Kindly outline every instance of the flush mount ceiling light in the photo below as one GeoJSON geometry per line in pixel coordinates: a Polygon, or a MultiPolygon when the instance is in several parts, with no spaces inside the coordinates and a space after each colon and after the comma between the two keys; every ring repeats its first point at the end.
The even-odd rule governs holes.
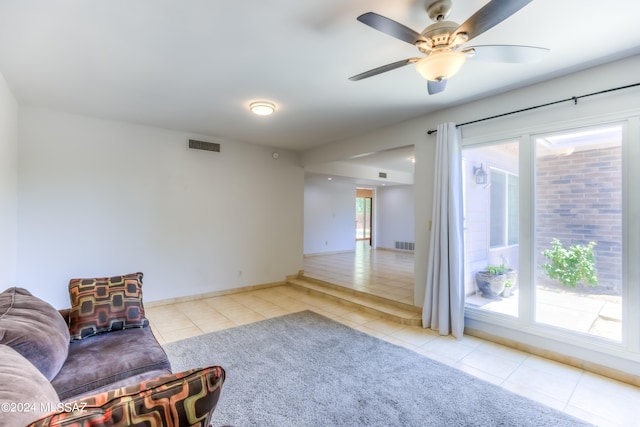
{"type": "Polygon", "coordinates": [[[258,101],[256,102],[252,102],[249,106],[250,109],[254,114],[263,116],[272,114],[275,110],[275,105],[272,103],[264,101],[258,101]]]}

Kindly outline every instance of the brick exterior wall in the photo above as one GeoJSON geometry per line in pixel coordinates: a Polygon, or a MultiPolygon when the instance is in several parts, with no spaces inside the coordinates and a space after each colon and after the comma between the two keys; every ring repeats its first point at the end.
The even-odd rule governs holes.
{"type": "MultiPolygon", "coordinates": [[[[577,151],[570,155],[538,158],[536,168],[536,250],[538,267],[547,261],[541,252],[550,247],[553,238],[558,238],[565,247],[571,244],[586,244],[591,241],[596,241],[595,253],[598,282],[598,291],[620,295],[622,280],[622,198],[621,147],[614,147],[581,151],[577,151]]],[[[540,272],[538,276],[539,283],[550,283],[540,272]]]]}

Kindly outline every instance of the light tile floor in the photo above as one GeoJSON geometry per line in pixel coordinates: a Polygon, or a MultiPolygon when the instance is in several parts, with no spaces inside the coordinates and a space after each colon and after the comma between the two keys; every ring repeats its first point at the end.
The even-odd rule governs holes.
{"type": "Polygon", "coordinates": [[[414,257],[413,252],[394,251],[381,249],[371,250],[368,241],[357,241],[355,252],[350,252],[313,256],[306,256],[304,260],[304,272],[307,276],[364,292],[409,304],[414,305],[414,257]]]}
{"type": "Polygon", "coordinates": [[[401,325],[341,304],[319,296],[314,296],[288,286],[278,286],[270,288],[168,305],[147,307],[146,313],[150,320],[152,329],[160,342],[165,343],[303,310],[310,310],[381,339],[407,348],[522,395],[600,426],[638,426],[637,406],[640,401],[640,388],[625,384],[542,358],[472,337],[465,337],[459,341],[449,337],[442,337],[430,330],[419,327],[401,325]]]}

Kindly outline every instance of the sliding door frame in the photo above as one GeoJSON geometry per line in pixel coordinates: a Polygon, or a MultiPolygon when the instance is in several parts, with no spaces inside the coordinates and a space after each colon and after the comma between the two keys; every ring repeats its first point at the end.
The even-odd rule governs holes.
{"type": "Polygon", "coordinates": [[[589,361],[597,361],[598,366],[616,367],[625,372],[633,371],[640,377],[640,310],[635,309],[640,306],[640,195],[637,190],[640,184],[640,110],[598,115],[580,119],[546,123],[542,125],[515,127],[507,131],[509,119],[501,119],[503,126],[500,131],[466,136],[463,127],[463,147],[469,148],[508,139],[520,141],[519,171],[520,207],[520,249],[519,282],[526,285],[519,287],[519,316],[516,318],[471,308],[466,308],[466,325],[469,331],[477,332],[481,335],[497,337],[499,341],[525,343],[522,347],[532,349],[543,349],[557,354],[589,361]],[[535,234],[535,143],[533,135],[568,130],[574,128],[599,126],[617,122],[623,124],[622,145],[623,237],[622,341],[618,342],[593,336],[585,337],[568,330],[535,323],[535,293],[533,287],[535,272],[534,242],[535,234]]]}

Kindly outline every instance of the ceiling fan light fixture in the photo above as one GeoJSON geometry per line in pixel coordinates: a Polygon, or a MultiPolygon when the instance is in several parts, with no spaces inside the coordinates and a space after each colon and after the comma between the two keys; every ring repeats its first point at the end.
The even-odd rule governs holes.
{"type": "Polygon", "coordinates": [[[249,106],[250,109],[254,114],[263,116],[272,114],[275,110],[275,106],[273,103],[262,101],[258,101],[256,102],[252,102],[249,106]]]}
{"type": "Polygon", "coordinates": [[[458,46],[467,42],[469,38],[467,33],[463,32],[456,33],[450,44],[450,47],[454,47],[458,46]]]}
{"type": "Polygon", "coordinates": [[[459,51],[443,50],[445,51],[435,51],[420,60],[416,64],[416,69],[420,75],[427,80],[436,81],[446,80],[450,78],[458,72],[466,60],[466,55],[459,51]]]}

